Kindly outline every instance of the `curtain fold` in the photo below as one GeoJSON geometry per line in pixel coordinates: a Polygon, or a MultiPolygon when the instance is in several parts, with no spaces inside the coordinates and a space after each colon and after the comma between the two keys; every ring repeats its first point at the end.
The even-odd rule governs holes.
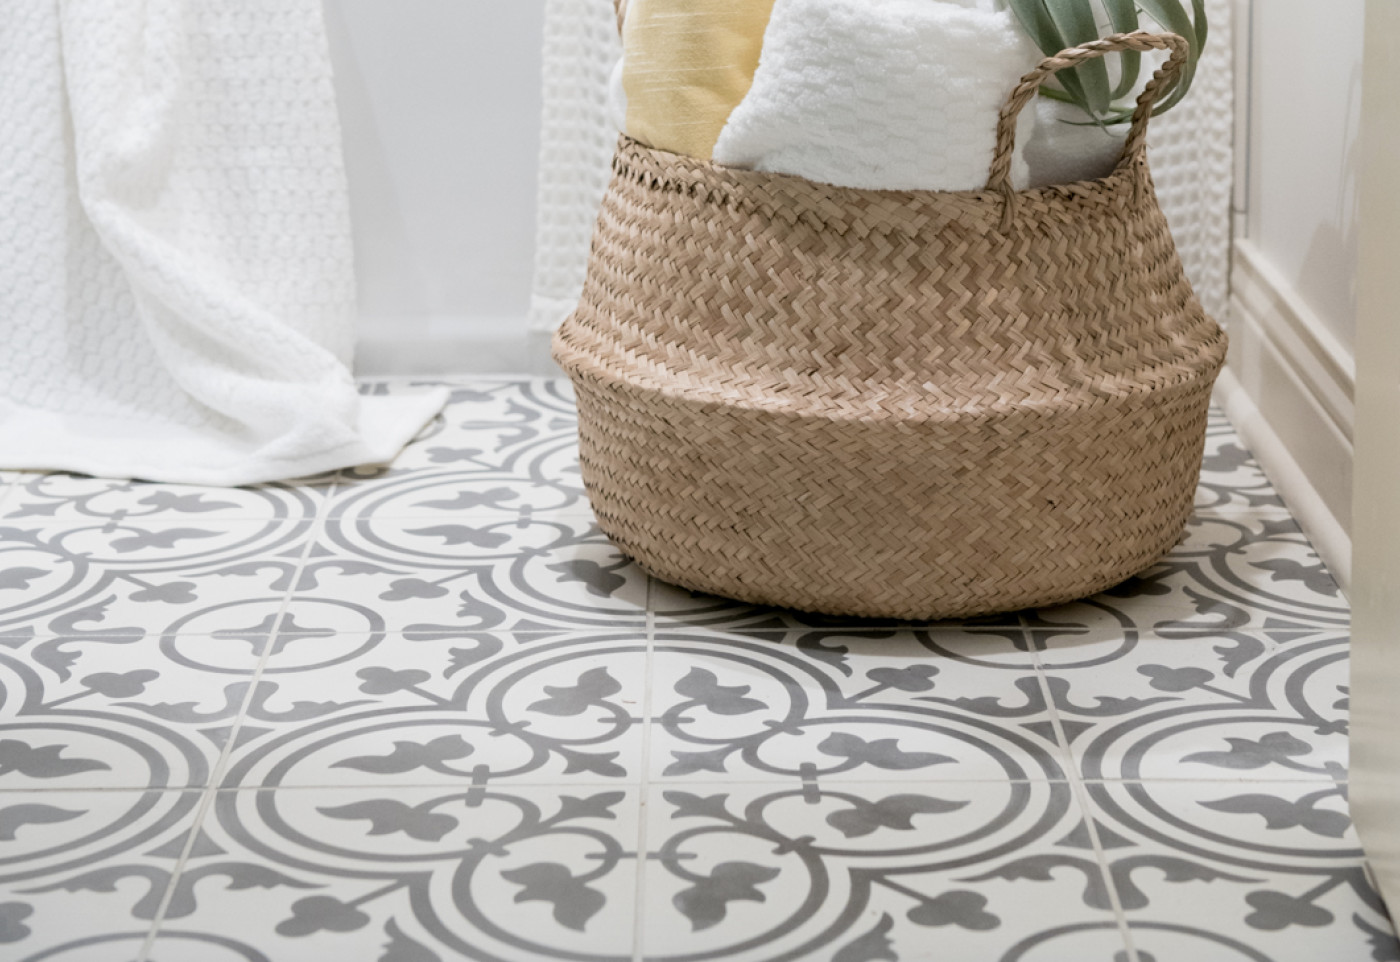
{"type": "Polygon", "coordinates": [[[0,467],[60,470],[161,481],[229,485],[296,477],[392,457],[444,403],[442,392],[392,399],[359,397],[349,369],[354,339],[354,269],[340,132],[320,0],[133,0],[33,0],[10,9],[0,25],[0,319],[12,348],[0,363],[0,467]]]}

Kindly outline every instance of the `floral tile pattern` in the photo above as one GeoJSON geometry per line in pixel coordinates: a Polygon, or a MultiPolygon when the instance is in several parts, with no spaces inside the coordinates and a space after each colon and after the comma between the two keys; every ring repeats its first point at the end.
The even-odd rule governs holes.
{"type": "Polygon", "coordinates": [[[793,781],[756,785],[707,785],[698,790],[653,786],[648,806],[648,846],[655,855],[645,866],[641,955],[649,959],[711,958],[720,959],[825,958],[841,959],[926,958],[933,944],[946,959],[997,959],[1021,942],[1066,921],[1110,928],[1116,949],[1122,947],[1103,876],[1093,854],[1083,817],[1066,782],[936,782],[925,780],[894,783],[854,783],[818,788],[793,781]],[[1039,870],[1046,863],[1066,869],[1052,876],[1039,870]]]}
{"type": "Polygon", "coordinates": [[[452,384],[452,403],[395,461],[303,481],[226,491],[26,472],[0,474],[0,958],[44,962],[416,962],[578,960],[585,962],[924,962],[941,959],[999,962],[1400,962],[1400,943],[1367,875],[1347,810],[1347,602],[1224,416],[1212,414],[1196,513],[1181,544],[1155,567],[1101,595],[1056,608],[929,624],[831,618],[701,596],[648,578],[597,530],[579,474],[573,395],[562,380],[474,378],[452,384]]]}
{"type": "Polygon", "coordinates": [[[1299,959],[1394,959],[1397,951],[1383,904],[1366,879],[1360,848],[1346,813],[1346,784],[1327,781],[1276,782],[1260,784],[1161,781],[1149,783],[1107,782],[1090,786],[1110,871],[1139,952],[1160,957],[1299,959]]]}
{"type": "Polygon", "coordinates": [[[1347,637],[1323,632],[1290,637],[1287,644],[1239,633],[1172,638],[1150,633],[1125,643],[1115,639],[1077,646],[1069,669],[1046,665],[1045,674],[1065,736],[1085,778],[1117,780],[1193,779],[1212,780],[1287,780],[1302,777],[1345,780],[1347,756],[1347,637]],[[1091,672],[1081,666],[1098,661],[1091,672]]]}
{"type": "MultiPolygon", "coordinates": [[[[171,919],[188,913],[194,879],[181,870],[189,839],[199,818],[200,792],[112,791],[0,792],[0,952],[6,958],[106,959],[115,962],[130,962],[144,955],[143,948],[158,918],[171,919]]],[[[257,865],[220,858],[210,872],[254,883],[263,870],[257,865]]]]}
{"type": "Polygon", "coordinates": [[[285,630],[356,632],[372,631],[471,630],[532,631],[579,627],[644,626],[646,618],[647,577],[602,535],[591,515],[501,518],[459,521],[448,511],[431,519],[396,518],[366,521],[328,521],[312,545],[287,606],[285,630]]]}
{"type": "Polygon", "coordinates": [[[1249,452],[1242,445],[1229,421],[1221,411],[1213,409],[1209,419],[1201,479],[1195,502],[1198,511],[1270,510],[1287,515],[1287,508],[1249,452]]]}
{"type": "Polygon", "coordinates": [[[438,634],[379,637],[359,635],[288,636],[289,645],[268,655],[259,681],[259,698],[245,713],[224,780],[225,787],[372,785],[388,790],[410,785],[470,783],[478,792],[501,782],[571,782],[577,778],[618,786],[637,780],[641,773],[647,649],[644,633],[557,633],[552,635],[438,634]]]}
{"type": "Polygon", "coordinates": [[[796,779],[810,788],[828,780],[1064,780],[1051,717],[1036,674],[1006,640],[988,635],[972,660],[939,659],[932,633],[883,631],[863,635],[826,631],[747,635],[656,634],[651,675],[651,778],[678,781],[796,779]]]}
{"type": "Polygon", "coordinates": [[[240,718],[264,700],[251,682],[267,635],[238,633],[230,635],[63,636],[0,643],[0,789],[138,789],[206,786],[240,718]]]}
{"type": "Polygon", "coordinates": [[[95,519],[62,524],[27,520],[0,523],[0,638],[25,638],[43,634],[128,636],[194,634],[270,628],[306,552],[313,521],[285,518],[258,520],[191,520],[178,517],[95,519]]]}
{"type": "Polygon", "coordinates": [[[220,793],[202,827],[202,849],[187,860],[186,874],[201,874],[194,911],[160,931],[151,959],[275,959],[279,962],[322,962],[327,959],[497,959],[530,961],[550,958],[630,959],[634,935],[639,803],[636,789],[590,785],[564,788],[473,788],[466,781],[430,789],[267,790],[220,793]],[[262,868],[258,880],[237,878],[216,869],[225,860],[262,868]],[[236,954],[216,955],[191,941],[211,937],[236,954]]]}
{"type": "Polygon", "coordinates": [[[11,495],[0,508],[0,519],[13,524],[36,521],[83,524],[149,520],[168,522],[184,519],[191,521],[261,520],[316,517],[326,496],[333,490],[334,476],[300,482],[280,483],[233,489],[211,489],[203,487],[93,478],[78,475],[29,473],[20,477],[11,495]]]}

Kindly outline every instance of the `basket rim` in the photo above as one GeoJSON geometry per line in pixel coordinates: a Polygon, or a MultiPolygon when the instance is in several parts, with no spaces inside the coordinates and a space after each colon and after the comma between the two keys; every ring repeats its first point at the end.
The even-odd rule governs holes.
{"type": "MultiPolygon", "coordinates": [[[[811,180],[800,175],[721,165],[713,161],[652,147],[626,134],[620,134],[618,148],[614,156],[614,170],[628,152],[652,155],[660,166],[677,167],[691,166],[718,176],[740,186],[748,179],[790,184],[802,190],[822,191],[859,197],[877,197],[888,200],[904,199],[926,203],[957,199],[1000,206],[1005,196],[1002,192],[986,187],[958,190],[858,188],[811,180]]],[[[1105,189],[1116,191],[1144,176],[1150,177],[1150,169],[1144,155],[1130,161],[1119,163],[1106,175],[1016,190],[1011,193],[1019,198],[1064,197],[1105,189]]]]}
{"type": "MultiPolygon", "coordinates": [[[[1223,359],[1225,338],[1191,295],[1186,313],[1200,316],[1166,337],[1152,355],[1119,377],[1111,373],[1083,384],[1048,366],[1030,384],[1053,388],[1047,397],[1022,397],[1022,392],[960,393],[956,382],[932,370],[876,379],[813,371],[826,377],[815,384],[800,370],[787,371],[760,361],[739,365],[690,351],[627,350],[625,360],[596,338],[589,312],[597,308],[586,294],[555,335],[553,357],[572,376],[592,380],[602,389],[637,391],[760,412],[777,417],[869,422],[944,423],[980,419],[1003,419],[1080,410],[1162,390],[1180,390],[1214,375],[1223,359]],[[1149,367],[1156,376],[1145,380],[1141,375],[1149,367]]],[[[1009,236],[1000,225],[1007,198],[997,190],[941,191],[899,191],[836,187],[793,175],[726,167],[702,159],[654,148],[621,134],[614,162],[615,184],[609,191],[634,190],[666,207],[681,206],[796,221],[843,236],[849,231],[915,238],[944,222],[961,221],[977,232],[1014,241],[1023,230],[1036,230],[1036,216],[1022,217],[1009,236]]],[[[1103,177],[1018,191],[1021,198],[1045,198],[1038,205],[1067,212],[1048,215],[1058,223],[1077,210],[1104,207],[1108,215],[1161,218],[1144,152],[1140,151],[1103,177]]]]}

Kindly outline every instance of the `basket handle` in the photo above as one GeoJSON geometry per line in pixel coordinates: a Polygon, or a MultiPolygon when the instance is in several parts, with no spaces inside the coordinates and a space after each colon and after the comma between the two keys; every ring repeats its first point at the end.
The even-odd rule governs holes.
{"type": "Polygon", "coordinates": [[[1138,98],[1119,167],[1128,162],[1143,146],[1152,109],[1162,94],[1175,84],[1187,60],[1189,45],[1185,39],[1175,34],[1157,34],[1138,31],[1112,35],[1068,49],[1045,59],[1033,70],[1026,74],[1008,97],[999,114],[995,152],[988,178],[986,190],[1000,192],[1007,199],[1003,226],[1008,228],[1014,210],[1015,196],[1010,180],[1018,117],[1044,80],[1058,71],[1116,51],[1165,49],[1171,51],[1168,60],[1159,68],[1138,98]]]}

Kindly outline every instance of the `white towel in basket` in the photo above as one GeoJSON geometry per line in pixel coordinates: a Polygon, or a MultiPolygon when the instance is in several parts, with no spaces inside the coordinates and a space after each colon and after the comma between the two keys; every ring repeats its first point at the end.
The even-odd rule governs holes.
{"type": "MultiPolygon", "coordinates": [[[[1022,75],[1037,65],[1042,56],[1008,11],[994,11],[990,0],[776,0],[752,89],[732,114],[715,147],[712,159],[724,165],[796,175],[837,186],[880,189],[976,189],[984,185],[993,153],[998,111],[1022,75]]],[[[1034,111],[1023,111],[1012,181],[1022,187],[1028,175],[1018,153],[1034,122],[1034,111]]]]}

